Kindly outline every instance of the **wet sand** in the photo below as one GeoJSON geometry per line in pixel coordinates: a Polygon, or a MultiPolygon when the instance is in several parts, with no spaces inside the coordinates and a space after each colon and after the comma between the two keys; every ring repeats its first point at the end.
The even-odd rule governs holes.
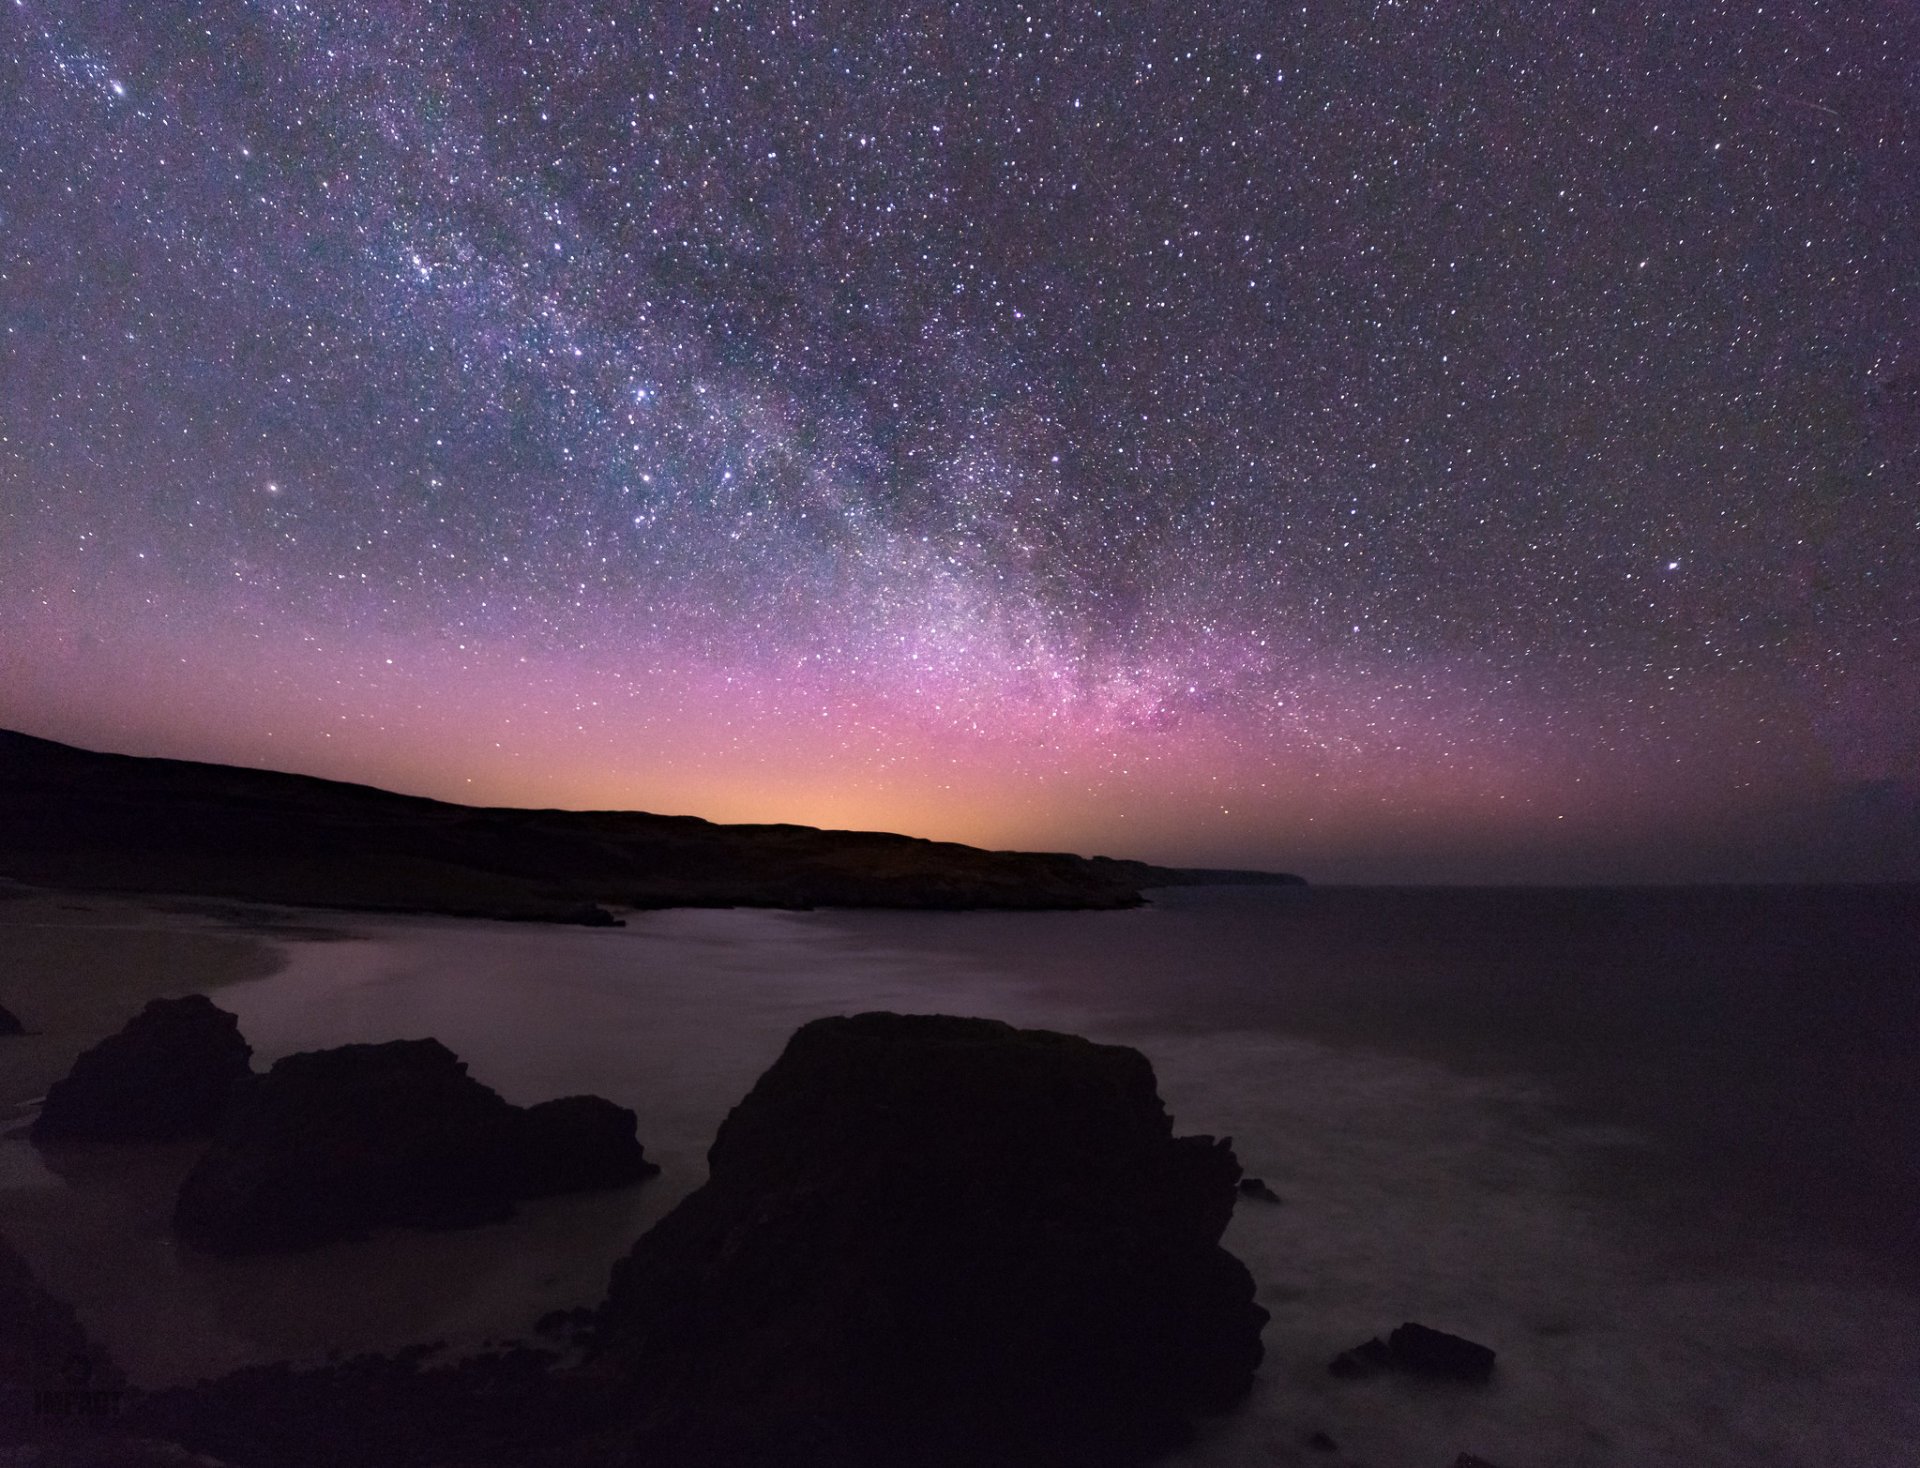
{"type": "MultiPolygon", "coordinates": [[[[263,937],[234,926],[243,922],[264,933],[273,931],[273,909],[246,909],[183,899],[176,903],[11,887],[0,888],[0,1001],[20,1019],[27,1033],[0,1043],[0,1129],[69,1070],[77,1054],[119,1028],[152,998],[214,992],[228,984],[266,977],[283,966],[284,952],[263,937]]],[[[284,936],[299,936],[301,930],[289,925],[284,936]]]]}

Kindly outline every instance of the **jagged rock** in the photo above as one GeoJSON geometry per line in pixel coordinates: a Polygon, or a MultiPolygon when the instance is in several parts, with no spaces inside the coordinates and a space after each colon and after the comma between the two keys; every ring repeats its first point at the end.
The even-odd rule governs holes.
{"type": "Polygon", "coordinates": [[[182,1185],[172,1221],[179,1238],[214,1253],[241,1253],[310,1247],[381,1226],[457,1227],[507,1218],[517,1197],[623,1184],[655,1171],[634,1139],[634,1114],[594,1097],[577,1097],[523,1111],[467,1075],[465,1064],[436,1040],[353,1045],[289,1056],[236,1090],[212,1145],[182,1185]]]}
{"type": "Polygon", "coordinates": [[[1461,1337],[1409,1322],[1392,1331],[1388,1341],[1395,1365],[1400,1369],[1417,1374],[1478,1383],[1490,1379],[1497,1354],[1491,1349],[1461,1337]]]}
{"type": "Polygon", "coordinates": [[[34,1140],[119,1141],[162,1140],[211,1132],[232,1090],[249,1075],[250,1048],[240,1035],[237,1018],[199,994],[153,1001],[121,1030],[79,1056],[68,1076],[52,1085],[30,1132],[34,1140]]]}
{"type": "Polygon", "coordinates": [[[1247,1270],[1217,1243],[1232,1211],[1239,1168],[1228,1146],[1207,1137],[1174,1138],[1147,1059],[1134,1050],[987,1020],[874,1013],[808,1023],[724,1122],[710,1153],[710,1180],[650,1231],[617,1267],[602,1315],[601,1348],[653,1407],[642,1450],[677,1464],[1121,1464],[1139,1462],[1181,1440],[1193,1415],[1225,1408],[1245,1393],[1261,1356],[1262,1311],[1247,1270]]]}
{"type": "Polygon", "coordinates": [[[1391,1369],[1426,1376],[1481,1383],[1490,1379],[1495,1360],[1495,1351],[1463,1338],[1408,1321],[1394,1330],[1385,1342],[1376,1337],[1336,1357],[1328,1366],[1330,1374],[1345,1378],[1367,1377],[1391,1369]]]}
{"type": "Polygon", "coordinates": [[[1279,1195],[1262,1179],[1254,1177],[1242,1177],[1237,1185],[1238,1193],[1243,1197],[1253,1200],[1276,1204],[1282,1201],[1279,1195]]]}
{"type": "Polygon", "coordinates": [[[581,1095],[546,1101],[521,1111],[515,1128],[517,1196],[527,1197],[620,1186],[659,1172],[657,1165],[647,1161],[636,1137],[635,1113],[597,1096],[581,1095]]]}
{"type": "Polygon", "coordinates": [[[4,1005],[0,1005],[0,1036],[11,1036],[23,1034],[24,1030],[20,1020],[8,1009],[4,1005]]]}

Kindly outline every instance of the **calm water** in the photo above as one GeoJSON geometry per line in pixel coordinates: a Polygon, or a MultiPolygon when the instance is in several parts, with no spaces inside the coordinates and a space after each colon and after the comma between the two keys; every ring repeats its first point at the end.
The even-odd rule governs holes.
{"type": "Polygon", "coordinates": [[[0,1223],[142,1380],[180,1380],[247,1360],[518,1333],[542,1310],[596,1299],[612,1258],[703,1175],[703,1151],[720,1119],[805,1018],[872,1007],[984,1014],[1135,1044],[1152,1058],[1180,1130],[1233,1134],[1243,1163],[1282,1193],[1281,1207],[1243,1205],[1228,1235],[1274,1314],[1261,1384],[1247,1407],[1211,1427],[1189,1460],[1221,1465],[1362,1461],[1380,1468],[1445,1464],[1466,1449],[1513,1468],[1531,1465],[1908,1464],[1920,1435],[1920,1297],[1912,1268],[1919,1154],[1920,899],[1913,890],[1570,892],[1214,889],[1170,892],[1139,913],[1025,915],[658,913],[608,933],[424,920],[339,921],[364,941],[292,946],[282,973],[218,991],[264,1060],[321,1044],[436,1034],[516,1102],[587,1089],[634,1107],[663,1177],[630,1193],[539,1203],[511,1224],[449,1236],[391,1235],[290,1260],[216,1263],[177,1254],[164,1235],[165,1203],[183,1160],[104,1157],[57,1178],[16,1166],[0,1223]],[[1501,1351],[1501,1376],[1486,1392],[1327,1378],[1332,1353],[1409,1318],[1463,1332],[1501,1351]],[[1342,1458],[1300,1446],[1317,1429],[1340,1442],[1342,1458]]]}

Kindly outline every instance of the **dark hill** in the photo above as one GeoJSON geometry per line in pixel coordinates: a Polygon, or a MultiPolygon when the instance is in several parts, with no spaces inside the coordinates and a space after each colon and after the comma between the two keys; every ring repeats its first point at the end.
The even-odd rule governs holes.
{"type": "Polygon", "coordinates": [[[885,833],[828,831],[793,825],[718,825],[693,817],[462,806],[313,777],[200,763],[100,753],[0,730],[0,873],[24,882],[100,890],[204,894],[294,904],[551,921],[608,922],[603,906],[725,905],[1039,909],[1124,907],[1139,904],[1142,887],[1209,881],[1299,881],[1269,874],[1200,872],[1057,853],[1000,852],[885,833]]]}

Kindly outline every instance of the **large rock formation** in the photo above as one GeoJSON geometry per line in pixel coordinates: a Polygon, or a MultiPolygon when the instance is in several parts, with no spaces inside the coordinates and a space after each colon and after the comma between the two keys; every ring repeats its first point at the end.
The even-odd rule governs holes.
{"type": "Polygon", "coordinates": [[[585,1190],[622,1186],[659,1170],[647,1161],[636,1137],[636,1114],[598,1096],[581,1095],[549,1100],[516,1112],[504,1167],[509,1168],[515,1196],[525,1198],[585,1190]]]}
{"type": "Polygon", "coordinates": [[[34,1141],[152,1141],[204,1134],[212,1131],[233,1088],[250,1074],[250,1048],[240,1035],[237,1018],[199,994],[153,1001],[121,1030],[79,1056],[68,1076],[51,1087],[31,1130],[34,1141]]]}
{"type": "Polygon", "coordinates": [[[522,1110],[467,1075],[465,1064],[436,1040],[351,1045],[286,1057],[235,1092],[211,1148],[183,1183],[174,1214],[174,1231],[185,1241],[212,1252],[241,1253],[311,1247],[380,1226],[456,1227],[506,1218],[516,1198],[629,1183],[657,1171],[635,1139],[635,1114],[596,1097],[576,1097],[522,1110]]]}
{"type": "Polygon", "coordinates": [[[1265,1319],[1246,1269],[1218,1245],[1233,1208],[1239,1169],[1227,1141],[1174,1136],[1148,1061],[1135,1050],[985,1020],[875,1013],[808,1023],[724,1123],[710,1152],[711,1179],[650,1231],[616,1270],[601,1321],[604,1356],[629,1372],[648,1419],[640,1444],[660,1461],[691,1464],[1120,1464],[1142,1461],[1181,1439],[1193,1414],[1226,1408],[1249,1388],[1265,1319]]]}

